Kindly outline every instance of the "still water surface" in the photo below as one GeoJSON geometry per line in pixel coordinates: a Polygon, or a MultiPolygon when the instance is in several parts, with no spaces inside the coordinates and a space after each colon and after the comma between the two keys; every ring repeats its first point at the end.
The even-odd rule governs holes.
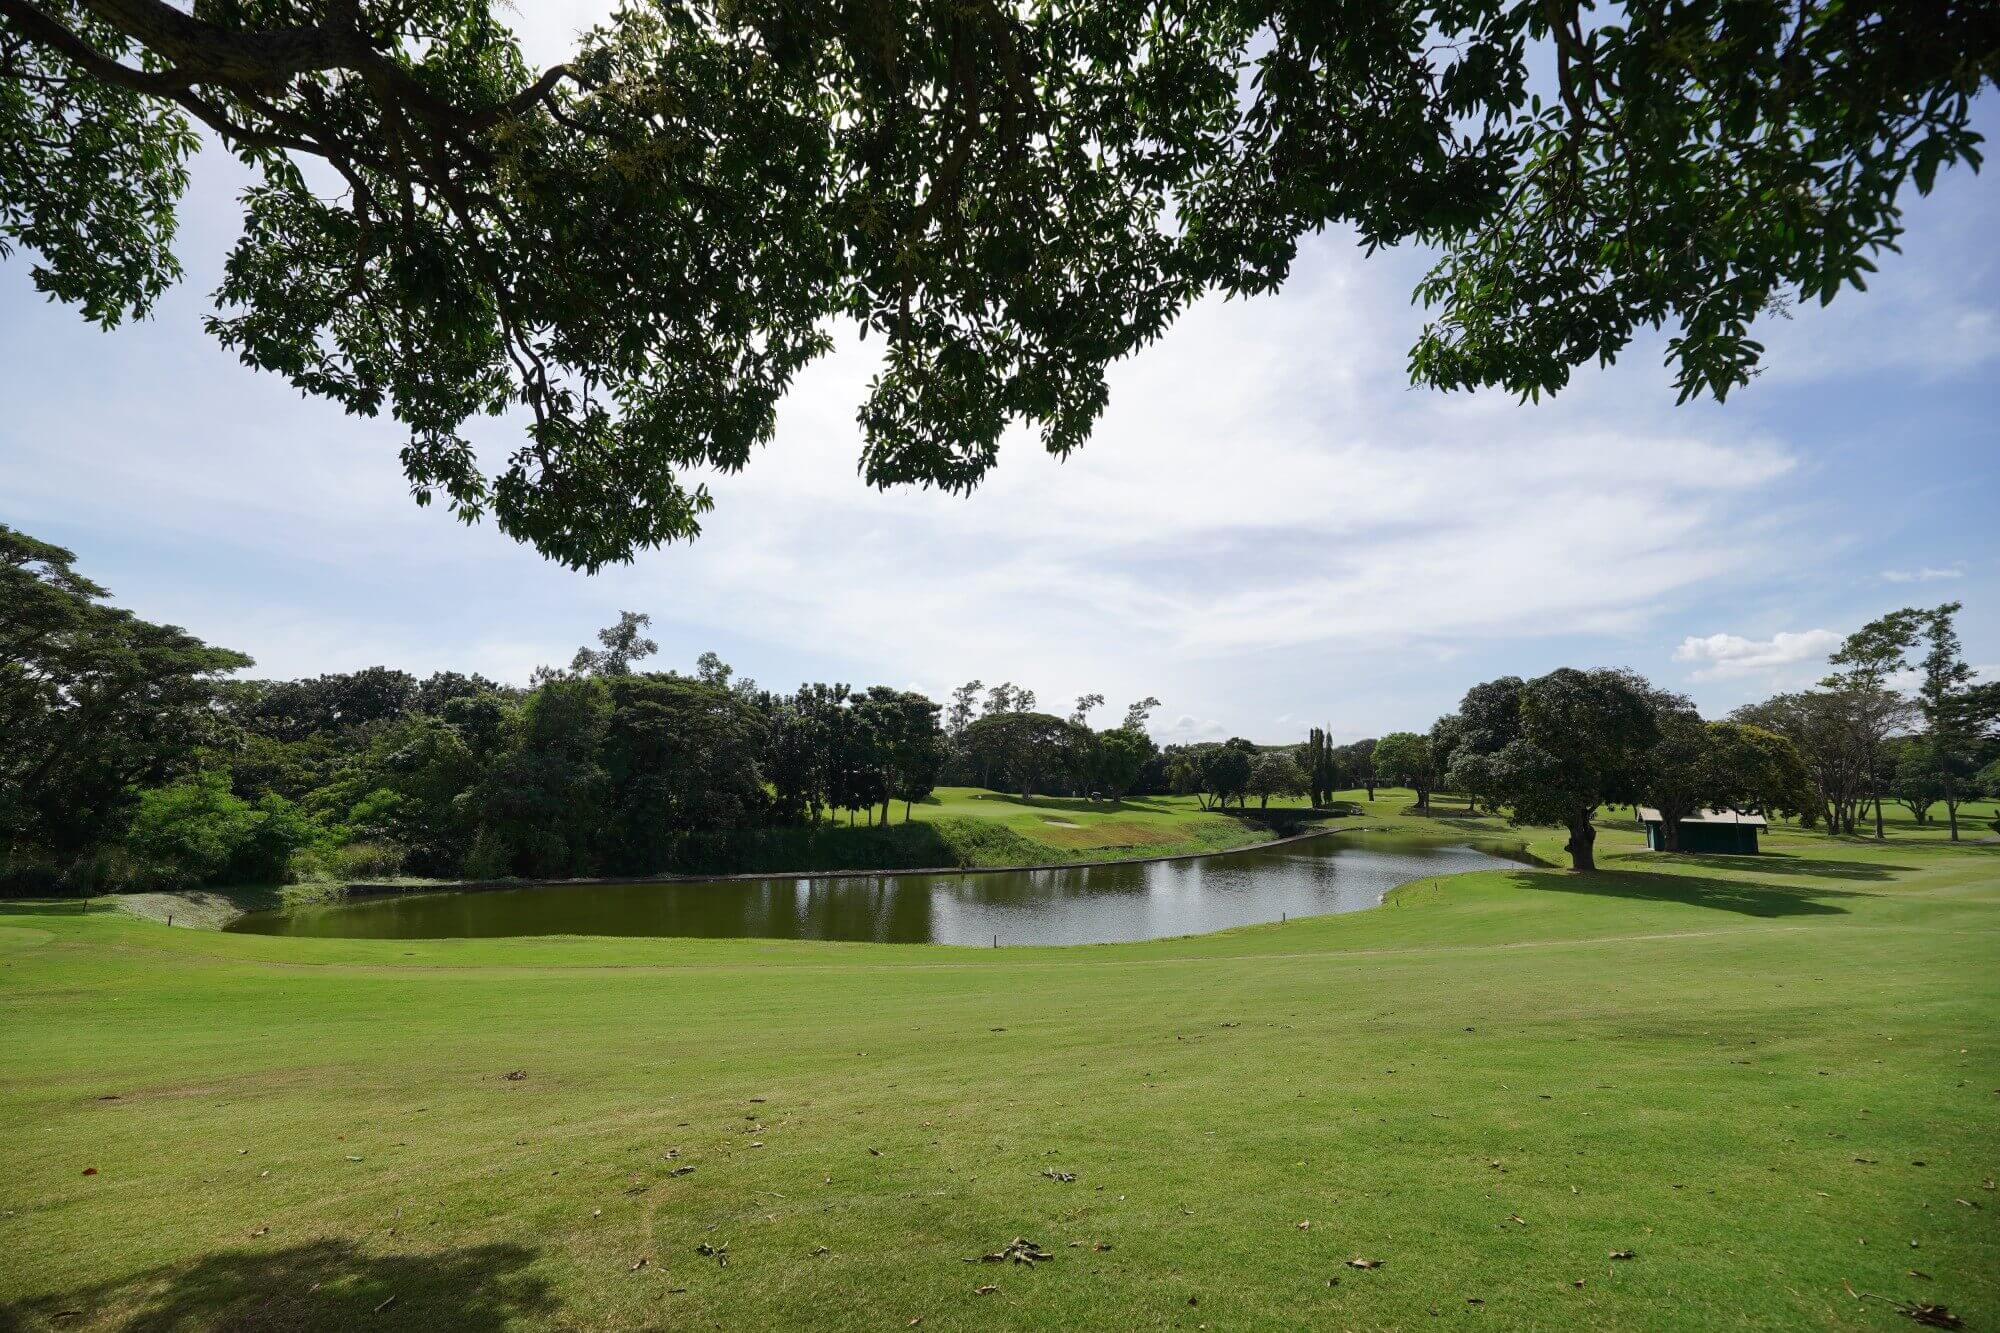
{"type": "Polygon", "coordinates": [[[1122,942],[1209,932],[1236,926],[1375,907],[1387,891],[1410,880],[1507,865],[1496,853],[1387,834],[1335,834],[1287,845],[1181,861],[976,874],[902,874],[841,878],[791,876],[749,880],[599,885],[563,885],[367,897],[325,906],[246,915],[228,927],[239,932],[324,937],[405,939],[559,934],[770,938],[982,945],[1122,942]]]}

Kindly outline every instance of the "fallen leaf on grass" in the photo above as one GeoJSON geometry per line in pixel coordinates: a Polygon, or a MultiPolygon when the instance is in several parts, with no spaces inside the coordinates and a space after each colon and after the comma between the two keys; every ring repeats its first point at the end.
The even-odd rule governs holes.
{"type": "Polygon", "coordinates": [[[84,1168],[81,1174],[84,1176],[94,1176],[99,1174],[98,1169],[94,1166],[84,1168]]]}
{"type": "Polygon", "coordinates": [[[1898,1311],[1919,1324],[1948,1329],[1958,1329],[1963,1327],[1963,1321],[1946,1307],[1925,1302],[1910,1304],[1897,1304],[1898,1311]]]}
{"type": "Polygon", "coordinates": [[[1298,1230],[1309,1230],[1311,1226],[1310,1220],[1302,1220],[1296,1224],[1298,1230]]]}
{"type": "Polygon", "coordinates": [[[504,1076],[507,1081],[519,1081],[524,1080],[527,1076],[526,1070],[514,1070],[509,1072],[504,1076]]]}
{"type": "Polygon", "coordinates": [[[380,1314],[391,1306],[397,1298],[393,1292],[374,1308],[373,1313],[380,1314]]]}
{"type": "Polygon", "coordinates": [[[1036,1243],[1018,1236],[1000,1250],[978,1256],[965,1258],[965,1262],[997,1263],[1010,1261],[1031,1266],[1035,1263],[1050,1260],[1056,1257],[1036,1243]]]}
{"type": "Polygon", "coordinates": [[[1580,1289],[1584,1288],[1586,1284],[1586,1280],[1580,1278],[1573,1281],[1571,1285],[1575,1288],[1580,1289]]]}
{"type": "Polygon", "coordinates": [[[719,1267],[727,1267],[729,1262],[727,1241],[719,1246],[712,1245],[707,1242],[701,1242],[695,1247],[696,1253],[705,1257],[714,1257],[719,1267]]]}
{"type": "Polygon", "coordinates": [[[830,1253],[829,1247],[823,1244],[815,1247],[813,1254],[816,1257],[830,1253]]]}
{"type": "Polygon", "coordinates": [[[630,1265],[628,1271],[635,1272],[647,1267],[650,1261],[648,1257],[642,1256],[630,1265]]]}
{"type": "Polygon", "coordinates": [[[1614,1260],[1629,1260],[1635,1258],[1635,1252],[1630,1250],[1613,1250],[1608,1253],[1608,1258],[1614,1260]]]}
{"type": "Polygon", "coordinates": [[[974,1288],[975,1294],[986,1295],[997,1293],[999,1289],[996,1284],[984,1284],[974,1288]]]}
{"type": "Polygon", "coordinates": [[[1507,1220],[1516,1224],[1524,1226],[1527,1225],[1524,1219],[1517,1214],[1510,1214],[1507,1220]]]}
{"type": "Polygon", "coordinates": [[[1485,1303],[1482,1298],[1474,1297],[1466,1298],[1466,1304],[1474,1306],[1483,1306],[1485,1303]]]}
{"type": "Polygon", "coordinates": [[[1353,1269],[1364,1270],[1376,1269],[1382,1266],[1383,1260],[1356,1257],[1346,1261],[1346,1266],[1353,1269]]]}
{"type": "Polygon", "coordinates": [[[1069,1172],[1059,1172],[1051,1168],[1046,1168],[1040,1173],[1043,1177],[1060,1182],[1072,1182],[1076,1180],[1076,1174],[1069,1172]]]}
{"type": "Polygon", "coordinates": [[[873,1147],[869,1147],[867,1150],[870,1156],[879,1157],[883,1155],[881,1151],[873,1147]]]}
{"type": "Polygon", "coordinates": [[[683,1165],[670,1170],[669,1175],[673,1177],[682,1177],[692,1173],[697,1169],[692,1165],[683,1165]]]}

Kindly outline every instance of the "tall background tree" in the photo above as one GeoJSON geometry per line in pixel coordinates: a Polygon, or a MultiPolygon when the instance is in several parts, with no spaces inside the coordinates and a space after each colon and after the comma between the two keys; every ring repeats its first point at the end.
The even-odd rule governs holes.
{"type": "Polygon", "coordinates": [[[1312,803],[1317,807],[1328,805],[1336,788],[1339,768],[1330,736],[1325,730],[1315,727],[1310,730],[1307,742],[1300,747],[1296,760],[1307,785],[1312,803]]]}
{"type": "Polygon", "coordinates": [[[1976,673],[1964,659],[1954,620],[1962,604],[1953,601],[1921,614],[1924,651],[1916,699],[1925,729],[1925,743],[1940,779],[1951,841],[1959,841],[1958,811],[1979,762],[1980,744],[2000,718],[2000,693],[1974,685],[1976,673]]]}
{"type": "Polygon", "coordinates": [[[1840,670],[1821,681],[1822,687],[1835,692],[1855,731],[1854,744],[1865,759],[1877,840],[1885,839],[1882,798],[1894,775],[1894,759],[1888,744],[1890,737],[1909,723],[1913,713],[1910,702],[1893,688],[1891,682],[1914,645],[1921,623],[1920,613],[1905,608],[1871,622],[1849,636],[1828,660],[1840,670]]]}
{"type": "Polygon", "coordinates": [[[59,867],[72,866],[130,810],[141,788],[193,772],[201,748],[227,741],[225,722],[217,708],[222,674],[251,666],[249,656],[209,645],[176,627],[153,624],[105,603],[108,591],[75,571],[73,553],[0,524],[0,840],[0,871],[24,857],[46,858],[59,867]]]}
{"type": "Polygon", "coordinates": [[[1777,301],[1829,299],[1863,279],[1903,230],[1902,203],[1953,163],[1979,161],[1970,105],[2000,67],[1989,5],[1972,0],[1830,5],[1810,0],[1409,4],[1103,4],[625,5],[581,37],[569,60],[533,71],[490,0],[321,0],[180,7],[165,0],[0,0],[0,246],[29,251],[35,285],[104,326],[145,314],[181,273],[171,245],[199,128],[257,172],[208,326],[240,358],[359,415],[391,414],[409,430],[401,460],[418,500],[495,521],[552,558],[589,570],[696,532],[712,498],[689,471],[740,468],[773,431],[778,401],[844,320],[883,341],[882,366],[859,413],[869,483],[974,487],[1016,423],[1059,456],[1083,444],[1108,399],[1107,366],[1155,339],[1202,293],[1257,294],[1285,282],[1302,236],[1351,225],[1368,248],[1421,239],[1440,253],[1417,293],[1434,313],[1409,357],[1418,383],[1553,394],[1578,366],[1614,360],[1640,330],[1662,327],[1679,394],[1724,396],[1759,367],[1755,320],[1777,301]],[[512,408],[525,420],[522,444],[492,467],[473,450],[464,423],[512,408]]]}

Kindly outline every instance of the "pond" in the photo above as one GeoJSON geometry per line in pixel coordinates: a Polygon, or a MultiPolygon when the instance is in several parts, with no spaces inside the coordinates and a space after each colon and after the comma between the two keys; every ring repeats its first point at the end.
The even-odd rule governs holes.
{"type": "Polygon", "coordinates": [[[1333,834],[1279,846],[1177,861],[988,873],[910,873],[846,877],[802,876],[662,883],[563,885],[371,896],[290,911],[248,914],[227,929],[273,935],[398,939],[576,934],[587,935],[774,938],[972,945],[1067,944],[1124,942],[1200,933],[1300,916],[1353,911],[1377,906],[1387,891],[1410,880],[1504,866],[1507,849],[1482,850],[1387,834],[1333,834]]]}

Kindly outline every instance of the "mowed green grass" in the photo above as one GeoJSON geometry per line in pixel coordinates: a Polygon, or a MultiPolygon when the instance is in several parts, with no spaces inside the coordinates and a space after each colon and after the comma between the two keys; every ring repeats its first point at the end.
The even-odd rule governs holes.
{"type": "MultiPolygon", "coordinates": [[[[287,1328],[991,1328],[1596,1327],[1912,1327],[1887,1300],[1939,1302],[1983,1329],[2000,1316],[2000,845],[1950,847],[1928,831],[1871,843],[1780,831],[1761,858],[1653,856],[1608,820],[1596,876],[1523,869],[1417,882],[1374,911],[1137,946],[994,950],[748,941],[606,940],[343,942],[170,930],[100,904],[6,905],[0,921],[0,1327],[287,1328]],[[1055,1254],[1036,1266],[966,1262],[1019,1236],[1055,1254]]],[[[1408,794],[1383,793],[1370,822],[1450,829],[1396,817],[1408,794]]]]}
{"type": "MultiPolygon", "coordinates": [[[[1271,839],[1272,830],[1236,819],[1233,812],[1204,811],[1193,796],[1149,796],[1100,801],[1072,797],[1022,796],[978,788],[950,787],[938,789],[928,800],[910,807],[913,820],[951,828],[967,820],[1000,827],[1032,846],[1032,857],[1087,859],[1125,855],[1155,855],[1214,850],[1271,839]]],[[[1274,797],[1268,807],[1279,812],[1308,808],[1307,799],[1274,797]]],[[[1246,813],[1255,816],[1264,811],[1253,798],[1246,813]]],[[[894,816],[900,820],[905,809],[895,805],[894,816]]]]}

